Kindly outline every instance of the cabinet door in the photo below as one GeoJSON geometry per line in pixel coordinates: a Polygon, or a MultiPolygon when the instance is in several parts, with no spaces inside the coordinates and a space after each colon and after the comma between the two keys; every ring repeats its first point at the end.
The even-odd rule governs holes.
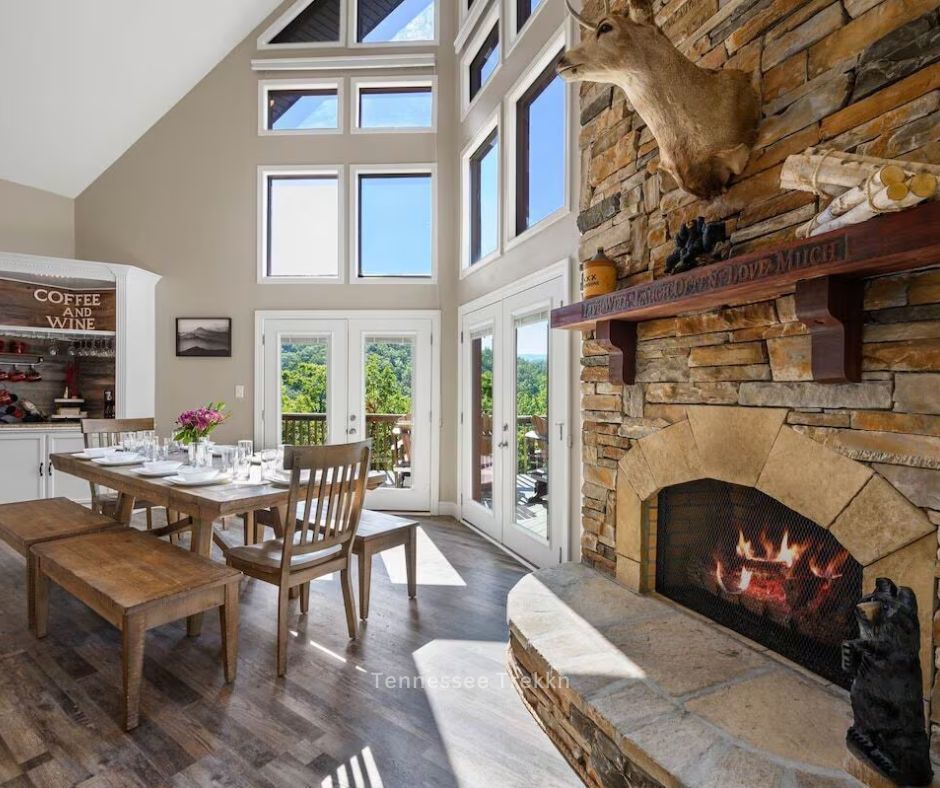
{"type": "Polygon", "coordinates": [[[45,468],[45,436],[41,434],[24,434],[0,435],[0,503],[7,503],[44,498],[44,477],[45,468]]]}
{"type": "Polygon", "coordinates": [[[46,496],[50,498],[55,497],[65,497],[83,503],[90,501],[91,494],[88,481],[54,469],[47,456],[56,453],[72,453],[82,451],[84,447],[83,439],[80,433],[67,433],[63,434],[51,433],[47,437],[47,452],[46,465],[44,470],[46,474],[46,496]]]}

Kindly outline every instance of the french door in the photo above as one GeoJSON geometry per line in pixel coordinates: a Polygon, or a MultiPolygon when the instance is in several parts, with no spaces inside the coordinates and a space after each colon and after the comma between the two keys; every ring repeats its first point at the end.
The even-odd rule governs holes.
{"type": "Polygon", "coordinates": [[[501,300],[464,314],[461,329],[461,517],[536,566],[558,563],[564,558],[567,537],[568,391],[566,337],[554,335],[550,328],[550,311],[566,299],[564,280],[560,277],[512,294],[501,300]]]}
{"type": "Polygon", "coordinates": [[[308,445],[349,442],[372,438],[371,471],[384,473],[382,486],[367,493],[367,506],[375,509],[429,511],[431,507],[434,391],[438,391],[432,355],[433,316],[344,318],[265,316],[259,320],[262,348],[260,369],[262,382],[261,446],[273,447],[279,444],[308,445]]]}

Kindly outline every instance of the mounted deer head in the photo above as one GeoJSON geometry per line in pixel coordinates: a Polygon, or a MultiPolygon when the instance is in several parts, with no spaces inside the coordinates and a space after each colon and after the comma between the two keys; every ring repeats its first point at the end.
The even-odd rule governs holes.
{"type": "Polygon", "coordinates": [[[630,102],[650,129],[660,148],[660,167],[670,173],[684,190],[702,198],[714,197],[724,191],[731,177],[744,171],[755,139],[760,113],[760,101],[746,73],[736,70],[715,70],[698,67],[679,52],[654,22],[650,0],[629,0],[626,14],[611,14],[609,0],[604,0],[604,13],[596,23],[588,21],[566,1],[569,11],[584,29],[581,43],[564,53],[557,66],[557,72],[567,81],[587,81],[611,83],[622,88],[630,102]]]}

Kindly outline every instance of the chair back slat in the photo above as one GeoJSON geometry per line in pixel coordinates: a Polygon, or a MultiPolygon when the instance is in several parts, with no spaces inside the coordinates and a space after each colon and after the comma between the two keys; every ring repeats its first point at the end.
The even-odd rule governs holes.
{"type": "Polygon", "coordinates": [[[361,442],[328,446],[285,446],[284,468],[291,470],[291,486],[289,494],[281,572],[289,572],[291,557],[315,552],[339,545],[347,556],[351,550],[363,503],[367,484],[371,446],[371,440],[361,442]],[[308,480],[302,482],[302,474],[305,470],[309,472],[308,480]]]}
{"type": "MultiPolygon", "coordinates": [[[[100,448],[113,446],[120,442],[120,434],[129,432],[150,431],[155,429],[155,420],[152,416],[142,418],[114,419],[82,419],[80,425],[85,448],[100,448]]],[[[99,511],[100,488],[94,482],[89,482],[93,509],[99,511]]]]}

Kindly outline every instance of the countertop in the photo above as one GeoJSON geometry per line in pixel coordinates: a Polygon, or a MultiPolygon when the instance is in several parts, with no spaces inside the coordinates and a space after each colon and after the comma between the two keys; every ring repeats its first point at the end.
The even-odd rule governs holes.
{"type": "Polygon", "coordinates": [[[60,431],[80,431],[80,425],[78,421],[70,422],[60,422],[42,422],[20,423],[9,424],[0,422],[0,432],[8,430],[60,431]]]}

